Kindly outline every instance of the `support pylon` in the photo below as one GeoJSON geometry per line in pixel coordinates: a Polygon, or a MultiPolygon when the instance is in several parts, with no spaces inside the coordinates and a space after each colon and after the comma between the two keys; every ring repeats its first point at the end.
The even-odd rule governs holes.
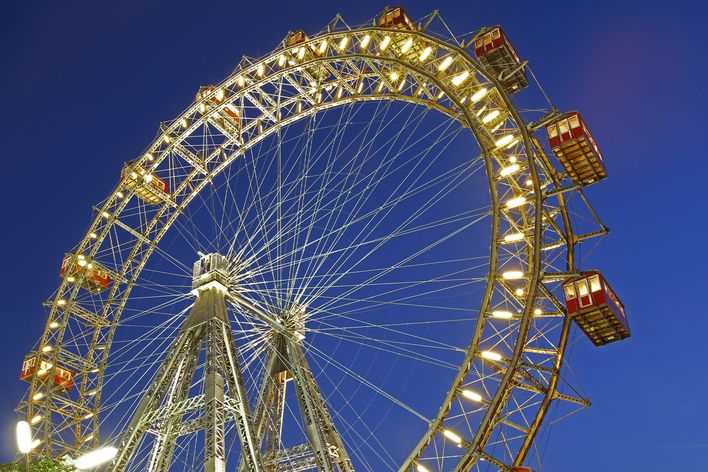
{"type": "Polygon", "coordinates": [[[305,313],[303,309],[295,306],[279,317],[286,329],[284,333],[273,330],[271,334],[269,356],[256,409],[255,424],[259,442],[263,447],[263,457],[268,459],[268,464],[277,467],[277,462],[284,409],[283,403],[287,383],[292,379],[298,400],[309,445],[314,460],[309,461],[303,460],[301,464],[291,465],[292,470],[305,470],[306,466],[311,463],[320,471],[331,472],[353,472],[354,469],[345,447],[303,351],[305,313]]]}
{"type": "Polygon", "coordinates": [[[124,472],[130,464],[134,454],[146,434],[154,434],[154,438],[147,471],[162,472],[168,470],[177,437],[204,431],[204,472],[223,472],[226,467],[225,445],[224,440],[227,417],[233,418],[241,446],[242,463],[249,472],[262,472],[259,446],[255,438],[248,399],[226,309],[225,298],[228,291],[229,261],[219,254],[208,254],[194,264],[192,292],[198,297],[184,324],[136,411],[123,437],[118,456],[111,467],[114,472],[124,472]],[[204,379],[204,393],[190,396],[188,391],[193,384],[196,366],[203,351],[205,355],[204,379]]]}

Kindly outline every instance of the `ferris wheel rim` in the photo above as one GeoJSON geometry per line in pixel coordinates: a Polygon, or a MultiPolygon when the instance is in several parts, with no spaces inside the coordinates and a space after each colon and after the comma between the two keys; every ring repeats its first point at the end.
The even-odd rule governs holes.
{"type": "MultiPolygon", "coordinates": [[[[494,87],[506,104],[507,110],[513,115],[520,133],[523,137],[524,145],[527,153],[530,157],[533,153],[528,130],[523,126],[523,122],[496,78],[488,76],[463,49],[457,46],[446,44],[440,39],[430,37],[421,32],[399,31],[392,32],[391,29],[374,27],[342,31],[337,31],[314,37],[309,42],[313,44],[324,39],[340,39],[344,34],[353,36],[367,34],[388,34],[408,35],[425,38],[425,40],[455,52],[466,61],[469,66],[478,74],[486,78],[494,87]]],[[[494,200],[492,205],[493,211],[493,217],[492,238],[494,242],[490,254],[490,281],[487,286],[486,292],[490,292],[498,275],[496,250],[498,250],[498,232],[500,213],[500,205],[499,198],[496,192],[496,177],[492,167],[492,157],[488,156],[491,152],[488,145],[484,144],[485,140],[476,135],[479,131],[476,125],[477,121],[473,120],[467,112],[468,127],[473,134],[483,152],[487,166],[486,174],[488,179],[490,195],[494,200]]],[[[414,69],[403,61],[396,58],[383,58],[378,56],[361,54],[348,54],[345,58],[360,58],[368,60],[383,62],[389,62],[408,69],[425,77],[438,85],[441,90],[447,91],[447,96],[454,101],[456,95],[443,80],[421,69],[414,69]]],[[[540,255],[540,231],[534,231],[534,244],[536,248],[534,255],[535,259],[529,264],[532,282],[530,286],[535,288],[538,284],[538,280],[542,275],[539,261],[540,255]]],[[[529,160],[529,169],[531,173],[535,192],[533,205],[537,207],[543,207],[541,200],[542,194],[536,168],[529,160]]],[[[486,310],[481,310],[475,329],[473,340],[470,344],[471,349],[466,358],[464,364],[468,364],[477,349],[476,344],[481,335],[482,312],[486,310]]],[[[303,62],[297,67],[282,69],[284,74],[299,67],[304,68],[312,64],[326,63],[341,60],[343,56],[335,57],[326,56],[303,62]]],[[[196,103],[164,130],[164,135],[168,135],[172,131],[179,129],[181,117],[192,116],[197,112],[196,103]]],[[[255,61],[252,66],[231,75],[221,86],[225,86],[230,81],[235,82],[240,74],[245,75],[251,73],[261,63],[267,60],[255,61]]],[[[104,213],[108,213],[111,196],[97,214],[91,229],[99,227],[106,218],[104,213]]],[[[195,127],[199,126],[207,121],[211,115],[218,113],[216,108],[208,114],[204,114],[185,130],[185,134],[195,127]]],[[[92,241],[101,241],[101,237],[93,238],[88,232],[78,247],[81,253],[81,248],[89,247],[92,241]]],[[[386,100],[393,99],[407,101],[393,93],[389,95],[377,95],[367,99],[386,100]]],[[[307,109],[306,114],[299,115],[297,119],[317,113],[326,107],[316,108],[307,109]]],[[[66,302],[70,304],[74,301],[79,290],[78,284],[72,288],[72,295],[66,302]]],[[[535,229],[541,228],[541,212],[537,211],[535,217],[535,229]]],[[[529,319],[532,308],[532,303],[526,303],[524,318],[529,319]]],[[[120,215],[122,210],[109,212],[111,219],[116,220],[120,215]]],[[[210,179],[226,168],[226,164],[208,175],[210,179]]],[[[437,430],[438,425],[430,427],[426,436],[432,436],[437,430]]],[[[534,299],[537,289],[529,290],[527,296],[529,300],[534,299]]],[[[274,58],[287,48],[276,50],[268,56],[274,58]]],[[[111,332],[113,332],[117,326],[119,314],[112,323],[111,332]]],[[[154,157],[154,166],[158,167],[161,161],[159,155],[154,157]]],[[[63,281],[58,293],[65,292],[66,281],[63,281]]],[[[460,386],[454,383],[450,391],[452,395],[460,386]]],[[[363,97],[352,97],[349,103],[364,99],[363,97]]],[[[158,148],[154,145],[149,148],[148,152],[153,153],[158,148]]],[[[439,414],[435,421],[441,424],[443,415],[439,414]]],[[[341,105],[349,101],[343,100],[331,106],[341,105]]],[[[172,140],[177,143],[181,140],[173,135],[172,140]]],[[[132,196],[127,196],[123,201],[127,203],[132,196]]],[[[228,166],[239,156],[235,156],[230,160],[228,166]]],[[[411,466],[416,459],[414,456],[409,462],[411,466]]],[[[101,370],[105,369],[105,360],[103,360],[101,370]]],[[[461,104],[457,103],[459,108],[466,110],[461,104]]],[[[174,220],[170,224],[165,226],[165,231],[169,228],[174,220]]],[[[150,256],[144,258],[142,267],[150,256]]],[[[106,359],[111,347],[106,349],[106,359]]],[[[562,349],[557,358],[562,359],[562,349]]],[[[158,145],[162,138],[158,137],[156,141],[158,145]]],[[[100,387],[96,397],[100,399],[100,387]]],[[[132,263],[133,257],[124,264],[132,263]]],[[[512,369],[508,369],[509,375],[513,374],[512,369]]],[[[124,188],[119,184],[117,191],[124,188]]],[[[482,307],[489,303],[482,301],[482,307]]],[[[438,108],[436,104],[432,104],[432,108],[438,108]]],[[[195,195],[202,189],[193,191],[195,195]]],[[[58,356],[58,348],[53,355],[58,356]]],[[[131,287],[132,282],[128,281],[127,285],[131,287]]],[[[155,245],[161,239],[155,239],[155,245]]],[[[485,300],[491,295],[485,294],[485,300]]],[[[518,340],[515,345],[521,346],[518,340]]],[[[101,244],[95,244],[96,249],[101,244]]],[[[265,77],[270,78],[277,74],[265,77]]],[[[463,371],[464,365],[459,370],[463,371]]],[[[129,297],[129,291],[125,298],[129,297]]],[[[282,121],[279,126],[283,127],[282,121]]],[[[421,443],[427,439],[423,438],[421,443]]],[[[404,465],[402,470],[408,466],[404,465]]],[[[526,336],[519,336],[520,339],[526,336]]],[[[254,84],[254,88],[258,85],[254,84]]]]}

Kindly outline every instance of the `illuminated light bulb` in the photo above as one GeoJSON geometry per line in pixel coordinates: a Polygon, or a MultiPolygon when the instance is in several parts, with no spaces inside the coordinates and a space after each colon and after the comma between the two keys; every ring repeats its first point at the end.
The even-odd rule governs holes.
{"type": "Polygon", "coordinates": [[[509,162],[513,163],[517,162],[517,157],[513,155],[509,157],[509,162]]]}
{"type": "Polygon", "coordinates": [[[91,232],[90,235],[89,235],[91,239],[95,239],[97,238],[97,234],[95,232],[91,232]]]}
{"type": "Polygon", "coordinates": [[[390,77],[393,82],[397,81],[399,77],[399,75],[398,73],[394,71],[395,72],[391,72],[390,77]]]}
{"type": "Polygon", "coordinates": [[[473,401],[480,402],[482,401],[482,396],[477,393],[473,391],[467,390],[462,390],[462,395],[466,398],[473,401]]]}
{"type": "Polygon", "coordinates": [[[343,37],[339,43],[338,47],[340,51],[341,51],[345,50],[348,44],[349,40],[350,39],[346,36],[344,37],[343,37]]]}
{"type": "Polygon", "coordinates": [[[47,370],[43,368],[37,371],[37,375],[40,376],[42,376],[47,373],[47,370]]]}
{"type": "Polygon", "coordinates": [[[152,154],[148,153],[147,155],[146,153],[146,157],[149,161],[153,161],[154,160],[154,156],[153,158],[152,154]]]}
{"type": "Polygon", "coordinates": [[[453,85],[458,86],[462,84],[468,78],[470,74],[469,71],[463,71],[463,72],[453,77],[451,81],[453,85]]]}
{"type": "Polygon", "coordinates": [[[301,47],[298,53],[298,59],[301,60],[304,58],[305,50],[305,46],[301,47]]]}
{"type": "Polygon", "coordinates": [[[513,313],[512,313],[508,311],[500,310],[496,310],[491,313],[494,318],[503,319],[510,319],[513,317],[513,313]]]}
{"type": "Polygon", "coordinates": [[[116,194],[117,197],[121,199],[124,198],[124,194],[120,191],[119,190],[116,194]]]}
{"type": "Polygon", "coordinates": [[[100,371],[98,370],[100,369],[96,368],[89,371],[91,373],[97,373],[100,371]]]}
{"type": "Polygon", "coordinates": [[[84,260],[82,259],[78,261],[78,265],[82,267],[83,267],[88,263],[84,260]]]}
{"type": "Polygon", "coordinates": [[[499,148],[507,145],[513,141],[514,139],[513,135],[509,134],[502,137],[498,139],[495,143],[496,147],[499,148]]]}
{"type": "Polygon", "coordinates": [[[531,179],[527,179],[525,183],[527,187],[528,186],[532,186],[533,182],[531,179]]]}
{"type": "Polygon", "coordinates": [[[84,257],[86,256],[79,254],[81,255],[77,255],[77,258],[81,260],[86,258],[84,257]]]}
{"type": "Polygon", "coordinates": [[[57,301],[57,305],[62,306],[66,304],[66,300],[62,299],[60,299],[57,301]]]}
{"type": "Polygon", "coordinates": [[[181,124],[183,128],[187,128],[188,126],[188,122],[186,118],[182,118],[181,120],[181,124]]]}
{"type": "Polygon", "coordinates": [[[506,147],[506,149],[511,149],[514,145],[515,147],[516,143],[520,140],[518,138],[514,138],[506,147]]]}
{"type": "Polygon", "coordinates": [[[286,63],[286,59],[285,55],[281,54],[279,57],[278,61],[278,65],[281,67],[283,67],[286,63]]]}
{"type": "Polygon", "coordinates": [[[515,294],[518,296],[520,296],[524,295],[524,290],[525,289],[519,288],[515,290],[515,294]]]}
{"type": "Polygon", "coordinates": [[[402,79],[398,87],[398,91],[401,91],[405,85],[406,84],[406,80],[404,79],[402,79]]]}
{"type": "Polygon", "coordinates": [[[430,47],[426,47],[422,52],[419,58],[420,62],[422,62],[426,60],[431,54],[432,52],[432,48],[430,47]]]}
{"type": "Polygon", "coordinates": [[[498,172],[503,177],[505,177],[514,173],[515,172],[517,172],[520,168],[518,164],[513,164],[504,168],[498,172]]]}
{"type": "Polygon", "coordinates": [[[357,93],[361,93],[363,89],[364,83],[362,82],[364,81],[360,82],[357,88],[357,93]]]}
{"type": "Polygon", "coordinates": [[[500,354],[493,351],[483,351],[482,350],[481,355],[483,358],[495,361],[499,361],[503,358],[500,354]]]}
{"type": "Polygon", "coordinates": [[[482,99],[488,93],[488,89],[483,87],[473,94],[470,98],[471,102],[474,103],[482,99]]]}
{"type": "Polygon", "coordinates": [[[543,312],[540,308],[536,308],[533,313],[537,316],[542,314],[543,312]]]}
{"type": "Polygon", "coordinates": [[[81,441],[85,442],[90,440],[93,439],[94,435],[92,434],[91,434],[87,436],[81,441]]]}
{"type": "Polygon", "coordinates": [[[338,89],[337,93],[337,97],[338,99],[342,97],[343,93],[343,88],[340,86],[338,89]]]}
{"type": "Polygon", "coordinates": [[[449,68],[450,65],[452,64],[453,60],[452,56],[448,56],[438,65],[438,70],[442,72],[449,68]]]}
{"type": "Polygon", "coordinates": [[[93,417],[94,415],[95,414],[91,412],[87,414],[85,415],[84,415],[83,419],[89,419],[93,417]]]}
{"type": "Polygon", "coordinates": [[[453,432],[447,429],[443,430],[443,435],[449,439],[457,444],[459,444],[462,442],[462,438],[453,432]]]}
{"type": "Polygon", "coordinates": [[[215,96],[216,100],[220,102],[225,98],[225,93],[222,87],[216,90],[215,96]]]}
{"type": "MultiPolygon", "coordinates": [[[[118,452],[117,448],[110,446],[93,451],[89,452],[79,457],[74,463],[75,467],[80,470],[88,470],[109,462],[115,458],[118,452]]],[[[91,433],[90,437],[85,438],[85,441],[94,436],[91,433]]]]}
{"type": "Polygon", "coordinates": [[[500,115],[500,114],[499,110],[494,110],[492,111],[483,117],[482,122],[486,124],[492,121],[500,115]]]}
{"type": "Polygon", "coordinates": [[[416,464],[416,468],[417,472],[430,472],[428,468],[427,468],[421,464],[417,463],[419,464],[416,464]]]}
{"type": "Polygon", "coordinates": [[[366,49],[370,43],[371,37],[369,34],[367,34],[361,39],[360,44],[360,45],[362,49],[366,49]]]}
{"type": "Polygon", "coordinates": [[[326,51],[328,44],[327,40],[325,39],[323,39],[319,47],[318,51],[320,54],[324,54],[326,51]]]}
{"type": "Polygon", "coordinates": [[[385,36],[381,43],[379,47],[380,50],[383,51],[387,48],[391,41],[391,39],[389,35],[385,36]]]}
{"type": "Polygon", "coordinates": [[[245,80],[243,76],[238,76],[237,81],[237,83],[239,87],[243,87],[245,83],[245,80]]]}
{"type": "Polygon", "coordinates": [[[164,135],[163,138],[163,140],[166,144],[170,142],[170,137],[168,135],[164,135]]]}
{"type": "Polygon", "coordinates": [[[93,396],[97,394],[97,390],[95,389],[93,390],[92,390],[88,392],[87,391],[87,396],[93,396]]]}
{"type": "Polygon", "coordinates": [[[413,40],[414,39],[410,38],[401,46],[401,51],[402,53],[406,53],[410,50],[413,45],[413,40]]]}
{"type": "Polygon", "coordinates": [[[385,83],[381,82],[378,87],[377,90],[377,92],[381,92],[383,90],[384,84],[385,83]]]}
{"type": "Polygon", "coordinates": [[[298,102],[297,107],[297,111],[300,112],[302,111],[302,103],[300,102],[298,102]]]}
{"type": "Polygon", "coordinates": [[[34,425],[38,423],[42,419],[42,415],[35,415],[30,421],[31,424],[34,425]]]}
{"type": "Polygon", "coordinates": [[[38,392],[33,395],[32,399],[36,401],[41,399],[44,397],[44,393],[40,392],[38,392]]]}
{"type": "Polygon", "coordinates": [[[56,321],[54,321],[49,324],[49,326],[52,330],[53,329],[57,328],[59,325],[56,321]]]}
{"type": "Polygon", "coordinates": [[[202,114],[206,112],[206,107],[204,103],[200,103],[200,106],[199,104],[198,109],[199,113],[203,113],[202,114]]]}
{"type": "Polygon", "coordinates": [[[34,449],[41,444],[42,441],[40,439],[36,439],[34,440],[33,440],[30,446],[30,450],[32,450],[34,449]]]}
{"type": "Polygon", "coordinates": [[[444,96],[444,92],[442,91],[441,90],[437,96],[438,101],[440,99],[444,96]]]}
{"type": "Polygon", "coordinates": [[[507,242],[512,242],[521,240],[525,237],[523,233],[511,233],[504,236],[504,241],[507,242]]]}
{"type": "Polygon", "coordinates": [[[42,348],[42,352],[48,352],[52,351],[53,347],[51,345],[47,345],[42,348]]]}
{"type": "Polygon", "coordinates": [[[67,277],[67,281],[70,282],[75,282],[76,278],[72,276],[68,276],[70,277],[67,277]]]}
{"type": "Polygon", "coordinates": [[[29,453],[32,449],[32,436],[31,427],[29,423],[25,421],[19,421],[16,426],[16,439],[19,452],[23,454],[29,453]]]}
{"type": "Polygon", "coordinates": [[[525,197],[524,196],[520,196],[508,200],[504,205],[508,208],[515,208],[524,205],[527,201],[525,197]]]}
{"type": "Polygon", "coordinates": [[[257,74],[260,78],[261,77],[264,75],[265,71],[265,66],[263,63],[259,63],[257,67],[257,74]]]}
{"type": "Polygon", "coordinates": [[[110,217],[110,213],[109,213],[105,211],[104,211],[101,213],[104,218],[108,218],[110,217]]]}
{"type": "Polygon", "coordinates": [[[89,269],[93,269],[93,264],[89,263],[87,265],[88,270],[89,269]]]}
{"type": "Polygon", "coordinates": [[[502,278],[506,280],[516,280],[520,279],[524,277],[524,273],[522,271],[516,270],[510,270],[502,273],[502,278]]]}
{"type": "Polygon", "coordinates": [[[153,177],[151,174],[148,174],[144,175],[144,180],[149,183],[150,182],[152,181],[153,177]]]}

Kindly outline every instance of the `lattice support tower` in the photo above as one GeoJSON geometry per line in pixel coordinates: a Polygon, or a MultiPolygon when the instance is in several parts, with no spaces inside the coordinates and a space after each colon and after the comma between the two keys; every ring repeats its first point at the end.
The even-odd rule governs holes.
{"type": "Polygon", "coordinates": [[[151,433],[154,437],[147,471],[167,471],[177,438],[181,435],[204,431],[204,472],[223,472],[226,468],[225,439],[225,424],[230,416],[236,424],[235,430],[241,443],[242,461],[247,472],[263,471],[258,447],[254,437],[249,404],[236,348],[227,315],[225,298],[228,292],[227,284],[230,264],[227,258],[217,253],[204,256],[194,264],[192,292],[197,298],[180,332],[169,351],[135,413],[120,445],[120,452],[112,467],[113,472],[126,470],[145,435],[151,433]],[[205,356],[204,379],[204,393],[190,396],[190,388],[193,384],[198,361],[203,351],[205,356]],[[198,418],[188,422],[182,419],[188,415],[192,417],[199,412],[198,418]]]}

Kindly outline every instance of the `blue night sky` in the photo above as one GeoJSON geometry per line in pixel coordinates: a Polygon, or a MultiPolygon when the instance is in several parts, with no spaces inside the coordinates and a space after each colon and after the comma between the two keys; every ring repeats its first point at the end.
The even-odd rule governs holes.
{"type": "MultiPolygon", "coordinates": [[[[708,8],[704,2],[489,2],[447,1],[437,3],[409,0],[404,6],[417,19],[437,7],[455,32],[465,33],[490,24],[502,24],[522,57],[527,59],[559,108],[580,110],[604,153],[610,178],[586,192],[612,233],[590,255],[585,266],[603,270],[627,308],[633,334],[630,340],[595,350],[585,339],[575,345],[572,367],[594,405],[556,425],[545,448],[543,471],[708,470],[706,312],[703,308],[707,259],[701,247],[708,229],[706,216],[708,163],[701,140],[706,134],[706,60],[708,8]]],[[[0,460],[13,456],[14,408],[26,386],[16,378],[24,355],[41,334],[45,320],[40,305],[58,284],[57,273],[63,253],[80,239],[91,219],[91,208],[114,187],[121,163],[139,154],[155,136],[159,122],[174,117],[193,100],[198,86],[220,81],[230,73],[244,54],[257,57],[273,49],[291,28],[318,31],[338,13],[355,25],[379,12],[385,4],[367,0],[351,2],[160,2],[150,0],[135,2],[5,2],[0,20],[0,58],[1,131],[5,145],[0,204],[0,246],[5,249],[0,277],[3,325],[0,346],[0,375],[5,389],[0,398],[0,460]]]]}

